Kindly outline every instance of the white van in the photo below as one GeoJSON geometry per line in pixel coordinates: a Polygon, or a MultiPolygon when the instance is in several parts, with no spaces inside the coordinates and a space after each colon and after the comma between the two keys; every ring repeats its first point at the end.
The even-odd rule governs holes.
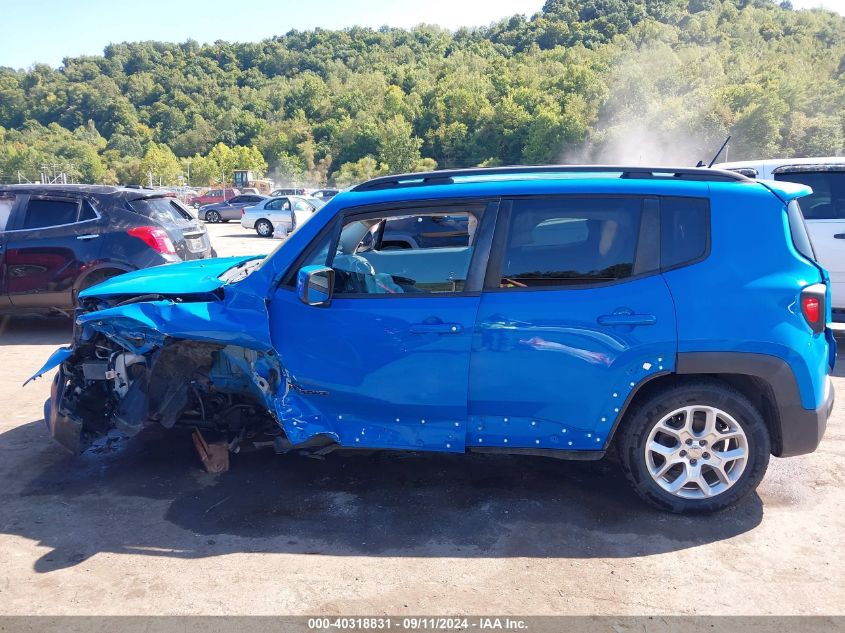
{"type": "Polygon", "coordinates": [[[800,200],[800,204],[818,261],[827,269],[831,277],[832,307],[838,314],[834,315],[835,320],[845,320],[845,157],[825,157],[817,158],[777,159],[721,163],[713,167],[737,171],[749,177],[801,183],[812,187],[813,194],[800,200]]]}

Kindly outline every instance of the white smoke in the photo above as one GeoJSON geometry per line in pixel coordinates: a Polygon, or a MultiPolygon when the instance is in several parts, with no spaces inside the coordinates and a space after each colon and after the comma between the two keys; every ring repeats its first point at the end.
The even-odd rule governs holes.
{"type": "Polygon", "coordinates": [[[708,163],[727,136],[729,125],[715,106],[713,92],[724,71],[719,62],[692,51],[675,52],[667,45],[658,43],[644,48],[632,50],[619,57],[609,84],[609,93],[590,136],[581,148],[563,150],[561,158],[564,163],[666,166],[694,166],[700,159],[708,163]]]}

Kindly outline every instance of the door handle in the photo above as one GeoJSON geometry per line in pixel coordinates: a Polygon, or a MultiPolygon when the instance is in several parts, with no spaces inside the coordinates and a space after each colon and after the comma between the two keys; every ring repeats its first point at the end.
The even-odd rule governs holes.
{"type": "Polygon", "coordinates": [[[845,233],[834,234],[834,239],[845,239],[845,233]]]}
{"type": "Polygon", "coordinates": [[[621,313],[616,313],[612,314],[598,316],[597,322],[601,325],[610,326],[627,326],[652,325],[656,323],[657,319],[655,315],[645,314],[621,313]]]}
{"type": "Polygon", "coordinates": [[[416,334],[434,333],[437,334],[456,334],[461,332],[463,328],[460,324],[454,323],[435,323],[433,324],[421,323],[410,325],[410,332],[416,334]]]}
{"type": "Polygon", "coordinates": [[[87,234],[83,235],[79,235],[76,239],[81,240],[88,240],[95,239],[99,237],[99,234],[87,234]]]}

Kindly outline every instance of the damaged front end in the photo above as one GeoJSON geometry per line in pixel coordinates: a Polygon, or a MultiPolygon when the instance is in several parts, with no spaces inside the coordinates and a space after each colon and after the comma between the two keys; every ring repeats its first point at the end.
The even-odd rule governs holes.
{"type": "Polygon", "coordinates": [[[207,266],[193,265],[181,280],[173,281],[174,270],[190,264],[178,264],[161,268],[171,278],[167,284],[156,283],[156,269],[131,273],[81,293],[71,347],[59,349],[34,378],[58,366],[44,416],[52,437],[75,454],[85,450],[96,438],[116,431],[132,437],[149,424],[199,429],[223,440],[232,451],[246,443],[286,446],[285,436],[274,412],[276,398],[287,392],[287,381],[270,341],[266,306],[258,284],[228,284],[249,274],[252,260],[246,259],[236,264],[213,259],[207,266]],[[165,287],[165,293],[141,292],[152,287],[165,287]],[[244,269],[244,275],[231,277],[231,268],[244,269]]]}

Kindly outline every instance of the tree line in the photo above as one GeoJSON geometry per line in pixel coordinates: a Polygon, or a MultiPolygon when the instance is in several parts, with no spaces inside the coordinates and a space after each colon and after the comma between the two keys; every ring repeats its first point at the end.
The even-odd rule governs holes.
{"type": "Polygon", "coordinates": [[[384,173],[467,166],[560,162],[695,161],[710,156],[729,132],[731,159],[843,154],[845,144],[845,17],[824,10],[794,11],[788,1],[760,0],[549,0],[535,16],[513,16],[483,28],[448,31],[434,27],[294,31],[255,43],[142,42],[110,44],[101,55],[66,58],[58,69],[39,64],[24,70],[0,68],[0,181],[34,180],[61,172],[80,182],[206,185],[230,179],[232,168],[251,169],[281,182],[344,185],[384,173]]]}

